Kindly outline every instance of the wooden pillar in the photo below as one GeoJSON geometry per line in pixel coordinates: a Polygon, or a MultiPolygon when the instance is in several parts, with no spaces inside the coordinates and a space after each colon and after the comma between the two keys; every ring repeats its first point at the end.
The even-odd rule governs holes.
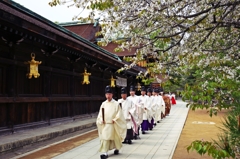
{"type": "Polygon", "coordinates": [[[47,121],[50,126],[51,122],[50,124],[51,114],[51,97],[50,99],[51,95],[51,68],[50,57],[47,57],[45,58],[46,62],[46,66],[48,67],[48,71],[45,72],[44,77],[44,96],[48,98],[49,100],[45,105],[45,117],[44,117],[46,121],[47,121]]]}
{"type": "MultiPolygon", "coordinates": [[[[10,64],[7,68],[6,74],[6,78],[8,82],[7,83],[7,87],[6,85],[8,97],[12,97],[13,101],[15,100],[16,96],[16,65],[14,64],[10,64]]],[[[15,116],[15,104],[14,102],[12,103],[8,103],[7,106],[7,125],[10,129],[11,128],[12,133],[14,132],[15,116]]],[[[9,46],[9,51],[8,58],[14,60],[15,60],[15,51],[14,47],[9,46]]]]}
{"type": "Polygon", "coordinates": [[[70,116],[74,118],[72,119],[75,120],[74,117],[76,115],[75,112],[75,103],[74,99],[75,95],[75,78],[74,73],[75,75],[74,63],[72,62],[69,64],[71,65],[70,68],[72,72],[72,75],[70,79],[70,96],[74,98],[73,99],[70,103],[70,110],[69,108],[70,112],[70,116]]]}
{"type": "MultiPolygon", "coordinates": [[[[88,114],[92,113],[94,105],[93,106],[93,102],[89,101],[88,100],[87,108],[85,109],[88,114]]],[[[91,89],[93,84],[91,76],[89,78],[90,82],[91,83],[87,85],[88,92],[88,96],[91,97],[92,95],[92,89],[91,89]]],[[[88,72],[92,73],[92,71],[89,67],[88,70],[88,72]]]]}

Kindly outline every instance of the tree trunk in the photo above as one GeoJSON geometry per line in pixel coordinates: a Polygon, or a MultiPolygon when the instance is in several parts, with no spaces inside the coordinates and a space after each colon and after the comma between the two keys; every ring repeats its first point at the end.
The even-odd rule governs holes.
{"type": "Polygon", "coordinates": [[[238,129],[240,132],[240,114],[238,117],[238,129]]]}

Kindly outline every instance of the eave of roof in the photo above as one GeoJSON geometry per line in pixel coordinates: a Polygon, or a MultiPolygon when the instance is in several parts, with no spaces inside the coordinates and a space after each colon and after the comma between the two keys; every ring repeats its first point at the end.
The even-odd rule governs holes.
{"type": "Polygon", "coordinates": [[[88,23],[77,21],[73,21],[75,22],[66,22],[58,23],[58,25],[63,26],[71,26],[84,25],[94,25],[94,23],[88,23]]]}
{"type": "Polygon", "coordinates": [[[3,0],[3,2],[9,4],[7,5],[13,6],[17,9],[30,15],[36,19],[37,19],[42,22],[47,23],[47,25],[48,25],[63,32],[68,35],[73,37],[82,42],[90,46],[111,57],[119,61],[121,61],[121,60],[118,56],[107,51],[98,46],[87,40],[72,32],[57,24],[43,17],[28,9],[18,3],[15,2],[11,0],[3,0]]]}

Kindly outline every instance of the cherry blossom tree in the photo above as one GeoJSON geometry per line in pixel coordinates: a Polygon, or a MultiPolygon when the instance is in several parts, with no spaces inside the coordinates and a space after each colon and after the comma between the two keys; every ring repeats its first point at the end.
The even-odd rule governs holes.
{"type": "MultiPolygon", "coordinates": [[[[197,67],[199,75],[201,74],[200,82],[198,85],[203,90],[209,86],[209,81],[216,82],[220,88],[225,79],[237,81],[239,80],[237,71],[239,67],[240,18],[240,1],[232,0],[201,0],[197,1],[193,0],[146,0],[142,1],[136,0],[67,0],[53,0],[49,4],[52,6],[64,4],[77,7],[83,9],[92,9],[87,20],[93,20],[97,15],[101,20],[103,30],[99,33],[105,36],[99,43],[101,45],[107,45],[110,41],[117,40],[117,38],[122,37],[119,47],[116,50],[130,49],[134,47],[138,48],[133,58],[124,58],[132,63],[125,68],[134,67],[138,61],[146,58],[148,62],[148,69],[142,75],[165,73],[168,71],[175,75],[179,75],[188,74],[191,69],[197,67]]],[[[83,20],[80,16],[74,19],[83,20]]],[[[186,94],[188,98],[193,94],[186,94]]],[[[218,90],[213,91],[215,94],[218,90]]]]}
{"type": "MultiPolygon", "coordinates": [[[[70,0],[66,1],[62,0],[53,0],[49,3],[51,6],[62,5],[66,5],[81,8],[80,12],[85,9],[90,9],[91,11],[88,18],[74,17],[74,19],[81,20],[93,20],[97,17],[100,18],[102,30],[98,34],[104,37],[99,43],[99,45],[106,45],[112,41],[116,41],[120,37],[119,46],[115,51],[120,51],[125,49],[138,48],[134,57],[126,57],[125,60],[132,63],[121,70],[127,69],[136,65],[138,61],[145,59],[148,62],[146,72],[140,72],[139,75],[142,79],[151,78],[158,74],[168,74],[169,81],[182,81],[179,83],[185,83],[184,87],[183,98],[193,110],[199,108],[205,108],[209,110],[210,115],[217,114],[218,111],[224,108],[234,110],[235,116],[238,120],[237,125],[238,131],[240,131],[240,59],[239,45],[240,39],[240,1],[236,0],[138,0],[70,0]],[[191,83],[183,82],[191,79],[191,83]]],[[[232,141],[229,142],[234,153],[228,154],[238,154],[235,149],[236,143],[231,145],[232,141]]]]}

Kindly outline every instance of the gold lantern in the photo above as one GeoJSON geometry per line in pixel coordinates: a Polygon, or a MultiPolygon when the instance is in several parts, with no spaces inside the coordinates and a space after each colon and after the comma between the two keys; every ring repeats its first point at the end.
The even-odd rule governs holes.
{"type": "Polygon", "coordinates": [[[29,64],[29,73],[26,74],[26,76],[30,79],[31,79],[33,75],[34,78],[38,78],[40,75],[38,72],[38,65],[42,63],[41,61],[35,61],[35,53],[31,53],[31,56],[32,60],[27,62],[25,62],[25,64],[29,64]]]}
{"type": "Polygon", "coordinates": [[[136,89],[139,91],[141,91],[141,87],[140,83],[137,83],[136,89]]]}
{"type": "Polygon", "coordinates": [[[82,73],[83,75],[83,80],[82,84],[89,84],[90,83],[89,78],[89,77],[91,74],[92,73],[88,73],[86,68],[84,68],[84,73],[82,73]]]}
{"type": "Polygon", "coordinates": [[[112,78],[114,77],[112,75],[110,81],[111,81],[110,85],[111,87],[115,87],[115,83],[116,79],[112,78]]]}

